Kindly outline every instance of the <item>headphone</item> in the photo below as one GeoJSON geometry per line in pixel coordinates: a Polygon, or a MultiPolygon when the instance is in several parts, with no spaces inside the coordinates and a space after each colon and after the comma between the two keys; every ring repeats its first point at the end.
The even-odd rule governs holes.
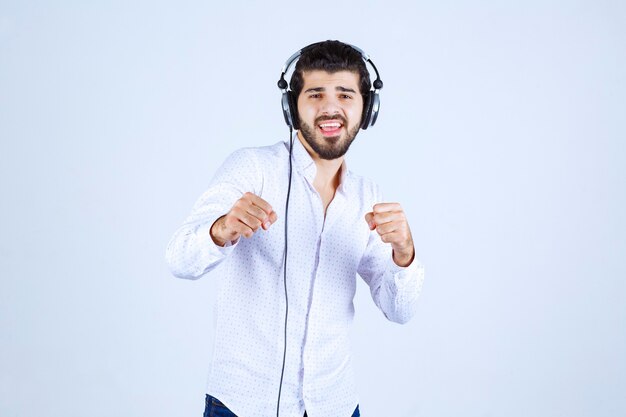
{"type": "MultiPolygon", "coordinates": [[[[277,84],[282,93],[282,99],[281,101],[283,114],[286,124],[297,131],[300,127],[297,112],[297,98],[292,91],[288,89],[288,84],[284,77],[290,67],[296,63],[304,51],[319,43],[314,43],[294,53],[286,62],[282,69],[280,78],[277,84]]],[[[379,113],[380,103],[379,90],[383,88],[383,83],[379,75],[377,68],[367,54],[362,50],[354,45],[346,44],[360,54],[364,62],[370,64],[376,73],[376,78],[373,83],[373,89],[370,90],[364,101],[363,114],[360,128],[364,130],[375,124],[379,113]]]]}

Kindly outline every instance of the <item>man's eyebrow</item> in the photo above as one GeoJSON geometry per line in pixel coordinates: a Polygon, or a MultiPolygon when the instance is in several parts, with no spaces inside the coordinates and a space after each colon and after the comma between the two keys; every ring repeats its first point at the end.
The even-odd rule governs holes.
{"type": "MultiPolygon", "coordinates": [[[[336,91],[347,92],[351,93],[356,94],[356,91],[350,88],[348,88],[341,86],[337,86],[335,89],[336,91]]],[[[311,88],[307,89],[304,93],[315,92],[324,92],[326,88],[322,87],[314,87],[316,88],[311,88]]]]}
{"type": "Polygon", "coordinates": [[[356,91],[350,88],[343,87],[341,86],[337,86],[336,89],[337,91],[348,92],[356,94],[356,91]]]}

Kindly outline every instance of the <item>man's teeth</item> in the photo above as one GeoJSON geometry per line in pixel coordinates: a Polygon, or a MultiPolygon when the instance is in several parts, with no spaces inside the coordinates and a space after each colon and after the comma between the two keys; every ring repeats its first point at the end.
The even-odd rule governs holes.
{"type": "Polygon", "coordinates": [[[320,124],[320,127],[323,129],[328,129],[328,130],[332,129],[336,129],[340,127],[342,125],[339,123],[334,122],[332,123],[324,123],[320,124]]]}

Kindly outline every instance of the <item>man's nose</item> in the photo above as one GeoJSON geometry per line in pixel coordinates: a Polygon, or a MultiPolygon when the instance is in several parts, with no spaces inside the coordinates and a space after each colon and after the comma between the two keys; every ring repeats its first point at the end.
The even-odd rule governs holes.
{"type": "Polygon", "coordinates": [[[325,114],[332,115],[340,112],[340,106],[339,102],[337,98],[332,96],[325,96],[321,104],[320,113],[325,114]]]}

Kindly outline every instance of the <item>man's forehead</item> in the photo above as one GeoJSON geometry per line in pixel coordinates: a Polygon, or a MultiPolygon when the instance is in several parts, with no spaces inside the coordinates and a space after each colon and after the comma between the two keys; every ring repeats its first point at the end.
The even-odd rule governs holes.
{"type": "Polygon", "coordinates": [[[359,81],[359,74],[356,72],[345,70],[330,72],[322,70],[310,70],[302,73],[304,84],[306,86],[313,84],[340,84],[346,86],[346,84],[350,85],[354,87],[358,87],[359,81]]]}

